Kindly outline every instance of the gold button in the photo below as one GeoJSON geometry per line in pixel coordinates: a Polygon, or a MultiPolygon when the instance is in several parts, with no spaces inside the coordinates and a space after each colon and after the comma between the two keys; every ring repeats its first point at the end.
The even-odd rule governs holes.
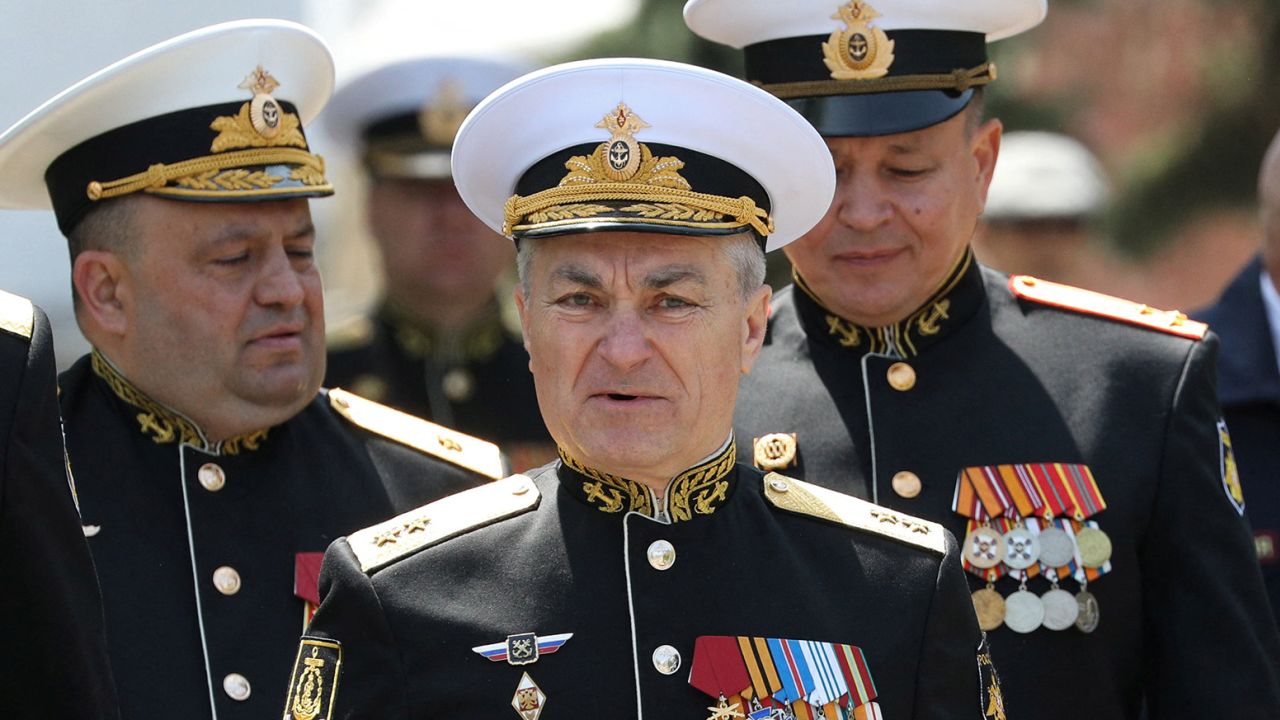
{"type": "Polygon", "coordinates": [[[221,566],[216,569],[213,574],[213,582],[217,590],[224,595],[230,596],[236,594],[241,588],[241,578],[238,572],[233,568],[229,566],[221,566]]]}
{"type": "Polygon", "coordinates": [[[665,540],[656,540],[648,547],[647,554],[648,561],[653,568],[662,571],[666,570],[673,566],[676,556],[676,552],[673,545],[669,542],[665,540]]]}
{"type": "Polygon", "coordinates": [[[652,659],[655,669],[660,673],[664,675],[671,675],[677,672],[681,664],[681,657],[679,652],[673,647],[669,645],[661,645],[653,653],[652,659]]]}
{"type": "Polygon", "coordinates": [[[442,379],[442,388],[447,398],[453,402],[464,402],[470,398],[474,391],[475,384],[471,374],[464,368],[454,368],[447,372],[442,379]]]}
{"type": "Polygon", "coordinates": [[[1023,276],[1018,280],[1025,286],[1030,287],[1034,287],[1037,283],[1037,279],[1033,277],[1027,276],[1023,276]]]}
{"type": "Polygon", "coordinates": [[[892,486],[895,492],[901,497],[909,499],[918,496],[922,488],[922,483],[918,475],[909,471],[902,471],[895,474],[892,479],[892,486]]]}
{"type": "Polygon", "coordinates": [[[887,379],[890,385],[895,389],[901,391],[906,391],[912,389],[916,382],[916,373],[912,367],[904,362],[895,362],[888,368],[887,375],[887,379]]]}
{"type": "Polygon", "coordinates": [[[197,474],[198,480],[205,489],[211,492],[216,492],[222,489],[225,485],[226,480],[224,471],[219,465],[212,463],[206,463],[200,467],[197,474]]]}
{"type": "Polygon", "coordinates": [[[249,681],[242,675],[238,673],[232,673],[225,676],[223,682],[223,688],[227,695],[232,699],[238,701],[245,701],[250,697],[251,691],[251,687],[249,681]]]}

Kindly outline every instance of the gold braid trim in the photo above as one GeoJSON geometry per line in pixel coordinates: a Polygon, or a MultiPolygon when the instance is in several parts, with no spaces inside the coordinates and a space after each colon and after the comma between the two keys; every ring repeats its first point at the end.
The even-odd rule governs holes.
{"type": "Polygon", "coordinates": [[[95,348],[91,354],[91,368],[122,401],[143,411],[134,416],[143,435],[150,435],[156,444],[167,444],[175,441],[217,454],[237,455],[243,450],[252,451],[258,449],[270,431],[263,429],[233,437],[218,443],[209,443],[201,429],[193,421],[153,400],[124,377],[107,358],[95,348]]]}
{"type": "Polygon", "coordinates": [[[865,340],[867,344],[866,353],[883,354],[896,347],[903,357],[913,357],[920,353],[913,340],[938,334],[944,321],[950,319],[951,301],[947,297],[963,279],[975,260],[971,249],[967,249],[929,299],[919,308],[905,319],[891,325],[875,328],[863,327],[836,314],[827,308],[797,270],[793,268],[792,275],[794,284],[816,304],[825,311],[828,334],[834,337],[842,347],[861,349],[865,340]]]}
{"type": "Polygon", "coordinates": [[[175,181],[189,192],[250,192],[268,189],[284,179],[278,176],[244,170],[244,166],[289,164],[299,166],[290,173],[290,178],[322,190],[329,184],[324,176],[324,159],[303,149],[287,148],[254,148],[194,158],[172,164],[154,163],[144,172],[107,182],[93,181],[87,184],[86,192],[90,200],[97,201],[145,190],[152,192],[159,191],[175,181]]]}
{"type": "Polygon", "coordinates": [[[908,75],[859,80],[820,80],[765,84],[757,81],[756,85],[783,100],[806,97],[813,97],[921,90],[951,90],[959,92],[994,82],[997,76],[996,66],[992,61],[967,69],[957,69],[949,73],[908,75]]]}
{"type": "Polygon", "coordinates": [[[584,482],[582,489],[589,503],[596,504],[601,511],[609,513],[632,511],[653,517],[652,493],[640,483],[587,467],[570,456],[561,448],[557,448],[562,461],[567,467],[596,482],[584,482]]]}
{"type": "Polygon", "coordinates": [[[700,210],[733,218],[733,222],[720,223],[724,227],[750,226],[763,236],[773,233],[773,219],[750,198],[743,195],[737,199],[674,188],[617,182],[576,186],[563,186],[547,189],[526,197],[514,194],[506,203],[503,233],[510,236],[514,231],[531,227],[520,222],[533,214],[560,206],[583,205],[605,201],[632,201],[644,203],[674,203],[688,208],[632,206],[616,210],[603,206],[595,206],[585,215],[575,212],[574,217],[591,217],[608,212],[631,212],[643,217],[670,214],[669,218],[655,218],[675,224],[681,221],[686,222],[700,210]]]}
{"type": "MultiPolygon", "coordinates": [[[[668,508],[672,522],[690,521],[696,515],[710,515],[727,500],[729,487],[728,477],[736,465],[736,440],[731,439],[725,449],[709,460],[677,475],[668,486],[668,508]]],[[[634,481],[587,467],[567,454],[562,448],[558,448],[560,458],[566,466],[595,482],[583,482],[582,490],[588,502],[607,513],[635,512],[654,518],[653,494],[646,486],[634,481]]]]}
{"type": "Polygon", "coordinates": [[[706,463],[686,471],[675,478],[669,487],[669,510],[673,523],[691,520],[694,514],[711,515],[727,498],[729,483],[725,479],[734,468],[736,461],[736,440],[731,440],[724,451],[706,463]]]}

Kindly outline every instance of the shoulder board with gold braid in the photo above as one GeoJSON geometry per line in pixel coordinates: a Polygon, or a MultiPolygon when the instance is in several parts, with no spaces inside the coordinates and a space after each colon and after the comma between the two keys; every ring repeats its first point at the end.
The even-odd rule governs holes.
{"type": "Polygon", "coordinates": [[[329,400],[333,409],[352,423],[364,429],[490,478],[499,479],[505,475],[504,463],[500,450],[494,444],[430,422],[340,389],[336,388],[328,391],[329,400]]]}
{"type": "Polygon", "coordinates": [[[792,512],[819,518],[945,554],[945,533],[941,525],[891,510],[857,498],[771,472],[764,476],[765,497],[776,507],[792,512]]]}
{"type": "Polygon", "coordinates": [[[1009,278],[1009,287],[1015,297],[1051,306],[1120,321],[1196,340],[1202,339],[1208,328],[1207,324],[1189,319],[1183,312],[1159,310],[1146,305],[1088,290],[1043,280],[1025,275],[1014,275],[1009,278]]]}
{"type": "Polygon", "coordinates": [[[368,528],[353,533],[346,539],[365,573],[370,573],[411,554],[469,531],[531,510],[539,504],[540,494],[530,477],[518,474],[449,496],[368,528]]]}
{"type": "Polygon", "coordinates": [[[0,331],[5,331],[30,340],[33,333],[34,323],[34,307],[29,300],[0,290],[0,331]]]}

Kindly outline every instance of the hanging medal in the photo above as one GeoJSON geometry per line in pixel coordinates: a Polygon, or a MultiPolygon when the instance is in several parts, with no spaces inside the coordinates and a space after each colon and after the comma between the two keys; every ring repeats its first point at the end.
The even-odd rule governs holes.
{"type": "MultiPolygon", "coordinates": [[[[952,510],[977,522],[970,524],[963,543],[963,560],[968,566],[984,571],[999,567],[1005,558],[1004,536],[992,527],[990,519],[1004,514],[1011,505],[1011,501],[1003,489],[995,484],[982,468],[966,468],[959,473],[952,506],[952,510]]],[[[985,572],[975,572],[978,576],[990,578],[985,572]]]]}

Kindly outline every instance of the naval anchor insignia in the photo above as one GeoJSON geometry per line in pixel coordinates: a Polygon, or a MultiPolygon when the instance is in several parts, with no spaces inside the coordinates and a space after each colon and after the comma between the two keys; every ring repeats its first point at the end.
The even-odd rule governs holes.
{"type": "Polygon", "coordinates": [[[545,636],[538,636],[533,632],[509,635],[505,641],[471,648],[474,652],[494,662],[506,661],[511,665],[526,665],[536,662],[541,655],[551,654],[557,651],[573,636],[572,632],[545,636]]]}

